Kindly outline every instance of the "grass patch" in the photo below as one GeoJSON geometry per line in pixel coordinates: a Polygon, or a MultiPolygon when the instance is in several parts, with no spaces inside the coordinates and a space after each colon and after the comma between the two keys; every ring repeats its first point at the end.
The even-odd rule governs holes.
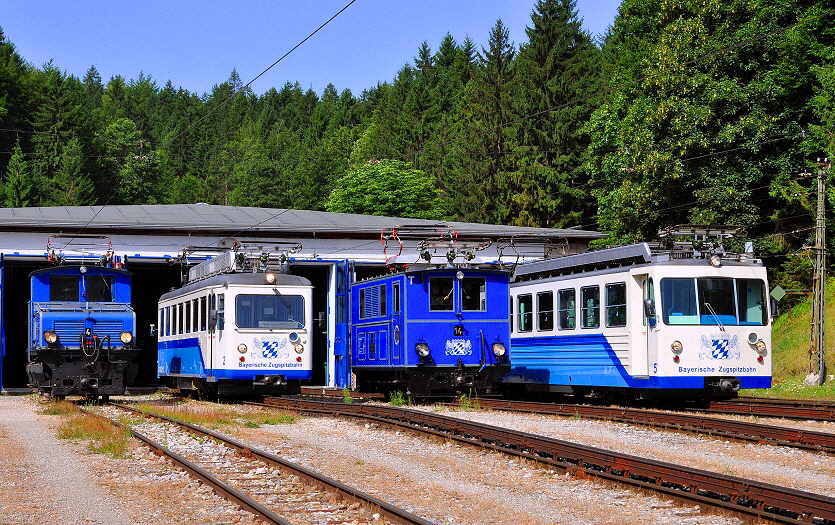
{"type": "Polygon", "coordinates": [[[115,459],[125,459],[129,457],[131,434],[127,428],[120,428],[101,418],[86,414],[77,414],[70,416],[59,429],[58,434],[60,438],[73,440],[88,441],[88,448],[91,452],[108,456],[115,459]]]}
{"type": "Polygon", "coordinates": [[[389,403],[393,406],[399,406],[412,405],[413,403],[411,396],[406,396],[403,392],[399,391],[394,391],[389,394],[389,403]]]}
{"type": "Polygon", "coordinates": [[[478,398],[474,395],[470,395],[462,394],[458,399],[458,409],[466,411],[469,410],[480,410],[480,402],[478,398]]]}
{"type": "Polygon", "coordinates": [[[69,416],[77,414],[78,410],[77,406],[71,402],[63,400],[65,401],[59,401],[49,402],[40,410],[38,412],[45,415],[56,415],[69,416]]]}
{"type": "Polygon", "coordinates": [[[241,412],[233,407],[208,403],[186,403],[173,406],[164,406],[140,404],[137,408],[143,412],[160,415],[208,428],[214,429],[226,426],[243,426],[249,428],[257,428],[262,425],[295,424],[298,416],[291,412],[271,409],[254,412],[241,412]]]}
{"type": "Polygon", "coordinates": [[[824,384],[818,387],[802,384],[809,371],[811,331],[811,299],[807,298],[779,316],[774,322],[772,333],[772,372],[773,380],[771,389],[746,389],[740,391],[740,395],[762,397],[828,400],[835,400],[835,350],[832,344],[835,332],[835,279],[828,279],[827,284],[824,319],[827,338],[825,351],[827,372],[824,384]]]}

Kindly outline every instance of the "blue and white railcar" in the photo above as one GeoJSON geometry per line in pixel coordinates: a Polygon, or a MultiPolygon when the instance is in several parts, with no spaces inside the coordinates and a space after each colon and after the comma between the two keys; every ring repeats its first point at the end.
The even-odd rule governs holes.
{"type": "Polygon", "coordinates": [[[359,390],[365,392],[401,392],[418,397],[466,394],[489,393],[509,369],[508,272],[465,267],[401,271],[351,284],[351,366],[359,390]]]}
{"type": "Polygon", "coordinates": [[[771,323],[766,268],[750,254],[728,254],[721,249],[709,250],[694,248],[692,244],[677,244],[673,249],[659,249],[644,243],[519,265],[511,285],[514,324],[512,335],[512,369],[503,381],[508,389],[612,396],[626,394],[639,398],[679,397],[697,399],[734,396],[740,388],[768,388],[771,384],[771,323]]]}
{"type": "MultiPolygon", "coordinates": [[[[29,303],[28,329],[29,339],[27,373],[30,385],[40,393],[60,399],[68,395],[81,395],[93,399],[100,397],[106,400],[110,395],[120,395],[137,374],[137,366],[132,362],[140,352],[135,343],[136,319],[131,303],[131,275],[123,269],[92,265],[60,266],[39,270],[31,274],[31,299],[29,303]]],[[[100,260],[109,265],[113,261],[112,256],[106,256],[100,260]]]]}
{"type": "Polygon", "coordinates": [[[168,386],[184,390],[196,390],[213,394],[274,394],[300,391],[300,382],[312,378],[312,286],[309,279],[276,271],[266,271],[257,264],[242,264],[246,259],[232,251],[191,269],[189,284],[161,296],[158,307],[158,375],[168,386]]]}

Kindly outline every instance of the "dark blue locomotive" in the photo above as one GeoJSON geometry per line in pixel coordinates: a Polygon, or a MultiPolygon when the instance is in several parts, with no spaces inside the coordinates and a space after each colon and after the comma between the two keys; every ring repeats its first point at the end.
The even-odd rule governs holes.
{"type": "Polygon", "coordinates": [[[31,388],[58,400],[68,395],[79,395],[106,400],[112,395],[124,394],[126,385],[136,377],[137,366],[132,363],[139,353],[135,340],[136,319],[131,303],[131,275],[123,269],[110,267],[113,256],[105,256],[101,260],[105,265],[58,266],[36,271],[31,274],[31,300],[28,304],[29,310],[28,335],[29,339],[27,372],[31,388]]]}
{"type": "Polygon", "coordinates": [[[502,271],[465,267],[448,267],[401,271],[351,284],[351,364],[358,390],[365,392],[402,392],[415,397],[440,396],[462,394],[489,393],[509,369],[509,275],[502,271]]]}

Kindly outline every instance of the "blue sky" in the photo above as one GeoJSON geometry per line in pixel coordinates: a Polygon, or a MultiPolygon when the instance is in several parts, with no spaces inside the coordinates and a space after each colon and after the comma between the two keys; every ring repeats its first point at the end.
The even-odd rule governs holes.
{"type": "MultiPolygon", "coordinates": [[[[117,73],[129,80],[137,78],[141,72],[153,78],[161,88],[169,79],[175,86],[200,94],[211,91],[212,86],[226,80],[235,67],[244,83],[248,83],[351,1],[347,0],[143,0],[0,0],[0,27],[24,59],[39,68],[50,59],[60,69],[81,78],[94,65],[105,83],[117,73]]],[[[526,40],[525,30],[536,0],[358,0],[300,47],[252,84],[252,89],[259,94],[290,81],[320,93],[331,82],[340,92],[347,87],[356,95],[380,81],[391,81],[406,62],[411,63],[424,39],[434,52],[447,32],[460,43],[469,35],[479,49],[487,44],[490,29],[501,18],[516,46],[526,40]]],[[[613,23],[619,0],[576,0],[586,30],[600,35],[613,23]]]]}

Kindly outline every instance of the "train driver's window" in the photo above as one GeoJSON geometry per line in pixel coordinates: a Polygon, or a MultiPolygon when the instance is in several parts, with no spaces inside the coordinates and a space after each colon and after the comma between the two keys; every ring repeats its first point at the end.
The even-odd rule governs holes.
{"type": "Polygon", "coordinates": [[[510,295],[512,296],[509,296],[509,316],[510,324],[509,328],[512,333],[514,329],[514,296],[510,295]]]}
{"type": "Polygon", "coordinates": [[[564,289],[558,291],[558,328],[561,330],[572,330],[576,328],[576,293],[575,289],[564,289]]]}
{"type": "Polygon", "coordinates": [[[165,323],[165,309],[163,308],[159,308],[158,319],[159,333],[163,336],[165,335],[164,331],[165,323]]]}
{"type": "Polygon", "coordinates": [[[533,303],[531,294],[518,295],[518,332],[530,332],[532,329],[533,303]]]}
{"type": "Polygon", "coordinates": [[[606,327],[622,327],[626,326],[626,287],[625,283],[606,284],[606,327]]]}
{"type": "Polygon", "coordinates": [[[486,279],[482,277],[480,278],[465,278],[461,280],[462,305],[462,309],[466,311],[486,311],[486,279]]]}
{"type": "Polygon", "coordinates": [[[553,292],[550,291],[546,292],[541,292],[537,293],[537,329],[540,331],[544,331],[553,330],[553,292]]]}
{"type": "Polygon", "coordinates": [[[400,302],[401,301],[400,294],[400,283],[394,282],[392,284],[393,308],[393,312],[400,312],[400,307],[401,309],[400,302]]]}
{"type": "Polygon", "coordinates": [[[79,277],[71,275],[67,276],[52,275],[50,278],[50,301],[70,301],[74,302],[79,301],[79,277]]]}
{"type": "Polygon", "coordinates": [[[439,311],[449,311],[453,310],[453,278],[429,278],[430,300],[430,310],[439,311]]]}
{"type": "Polygon", "coordinates": [[[100,276],[92,276],[85,278],[85,287],[83,299],[90,302],[113,302],[112,283],[112,277],[100,276]]]}
{"type": "Polygon", "coordinates": [[[582,328],[598,328],[600,325],[600,293],[599,286],[590,286],[581,288],[581,310],[582,328]]]}

